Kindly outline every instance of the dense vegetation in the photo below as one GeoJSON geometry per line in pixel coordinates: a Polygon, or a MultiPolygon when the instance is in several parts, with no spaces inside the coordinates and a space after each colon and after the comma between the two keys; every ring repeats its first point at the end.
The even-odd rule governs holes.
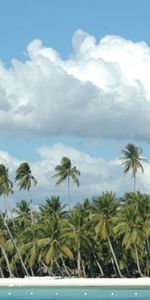
{"type": "MultiPolygon", "coordinates": [[[[70,201],[70,191],[69,186],[70,178],[78,186],[80,172],[74,167],[72,167],[70,159],[66,157],[62,158],[60,165],[57,165],[54,171],[54,177],[58,177],[56,184],[60,184],[67,179],[68,187],[68,205],[62,205],[59,198],[52,196],[46,199],[44,204],[40,204],[37,211],[33,210],[31,201],[22,200],[16,203],[16,207],[11,211],[9,210],[8,199],[9,194],[12,193],[13,185],[8,176],[8,170],[4,165],[0,164],[0,194],[4,197],[5,211],[0,213],[0,273],[1,277],[22,277],[26,275],[35,276],[42,276],[47,275],[56,276],[113,277],[129,277],[150,276],[150,196],[136,191],[136,174],[139,167],[143,172],[144,170],[141,163],[147,161],[141,156],[142,152],[141,149],[129,143],[123,151],[122,162],[125,174],[131,169],[134,183],[133,192],[127,193],[122,197],[118,198],[111,192],[104,193],[91,199],[84,199],[82,203],[76,204],[75,208],[71,208],[70,201]]],[[[20,190],[25,189],[29,191],[32,183],[36,185],[37,181],[31,172],[30,166],[25,162],[20,165],[16,171],[16,177],[15,179],[20,190]]]]}

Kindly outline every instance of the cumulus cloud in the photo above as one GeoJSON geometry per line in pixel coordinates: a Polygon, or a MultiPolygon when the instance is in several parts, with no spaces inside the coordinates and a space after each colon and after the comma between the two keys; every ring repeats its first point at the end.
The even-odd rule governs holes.
{"type": "MultiPolygon", "coordinates": [[[[80,181],[80,188],[71,183],[71,191],[72,205],[83,200],[83,198],[99,195],[103,192],[112,191],[118,195],[122,195],[125,192],[133,190],[133,182],[129,175],[125,176],[123,175],[118,158],[115,158],[111,160],[106,160],[102,158],[95,157],[71,147],[59,143],[50,147],[44,146],[37,149],[39,156],[39,160],[35,162],[29,162],[32,170],[32,174],[36,177],[38,183],[36,187],[32,187],[30,197],[32,196],[34,206],[44,202],[47,196],[55,195],[59,195],[62,203],[67,203],[67,183],[65,182],[59,187],[55,186],[56,179],[52,177],[54,173],[55,166],[60,163],[61,158],[64,156],[68,156],[72,162],[72,166],[76,166],[81,172],[80,181]]],[[[10,169],[10,178],[14,180],[15,172],[21,161],[11,156],[9,153],[0,151],[0,163],[4,163],[10,169]]],[[[150,191],[149,181],[150,173],[150,165],[146,164],[144,167],[145,171],[144,174],[137,173],[137,186],[140,191],[149,193],[150,191]]],[[[18,188],[14,184],[14,189],[15,193],[10,197],[10,205],[14,206],[16,200],[25,199],[30,199],[27,191],[18,192],[18,188]]]]}
{"type": "Polygon", "coordinates": [[[37,136],[46,135],[50,136],[65,135],[74,135],[85,138],[102,139],[136,139],[149,141],[150,133],[150,87],[149,83],[150,73],[150,49],[146,43],[142,42],[135,43],[117,36],[106,36],[97,43],[94,37],[86,33],[81,30],[77,30],[72,38],[73,50],[68,59],[63,60],[58,53],[54,49],[45,47],[40,40],[33,40],[27,47],[27,60],[23,62],[13,59],[12,64],[10,68],[6,68],[2,62],[0,64],[0,128],[1,132],[5,133],[30,136],[37,136]]]}

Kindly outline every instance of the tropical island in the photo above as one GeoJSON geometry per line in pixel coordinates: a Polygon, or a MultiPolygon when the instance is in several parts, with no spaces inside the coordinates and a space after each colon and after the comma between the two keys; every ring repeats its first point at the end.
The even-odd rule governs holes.
{"type": "MultiPolygon", "coordinates": [[[[137,190],[136,177],[138,170],[144,171],[143,164],[149,162],[142,156],[142,149],[132,144],[128,144],[122,151],[122,155],[120,158],[124,174],[131,173],[133,180],[133,191],[125,193],[122,197],[118,197],[110,191],[104,192],[99,195],[84,199],[82,203],[77,203],[72,209],[70,190],[70,179],[79,187],[79,181],[80,171],[74,166],[72,166],[71,161],[68,157],[63,157],[59,165],[55,166],[54,177],[58,186],[67,180],[67,204],[62,204],[59,197],[53,196],[46,199],[44,204],[39,205],[38,210],[34,211],[30,200],[21,200],[17,202],[15,207],[10,212],[8,203],[9,196],[13,191],[13,183],[9,177],[8,170],[4,165],[0,164],[0,193],[4,200],[5,210],[0,213],[0,278],[34,276],[53,276],[62,277],[109,278],[126,278],[149,277],[150,273],[150,195],[141,192],[137,190]]],[[[15,181],[20,191],[25,189],[29,193],[32,183],[36,185],[37,181],[30,168],[29,163],[25,162],[17,167],[15,181]]]]}

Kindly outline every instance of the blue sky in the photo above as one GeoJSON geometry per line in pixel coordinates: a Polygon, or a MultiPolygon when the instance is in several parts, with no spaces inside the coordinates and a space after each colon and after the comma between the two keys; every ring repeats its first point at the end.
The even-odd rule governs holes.
{"type": "Polygon", "coordinates": [[[87,0],[78,0],[74,1],[66,0],[61,1],[59,0],[51,1],[53,0],[12,0],[1,0],[0,21],[0,29],[1,43],[0,48],[1,58],[7,65],[13,57],[20,59],[25,59],[24,54],[27,44],[32,40],[36,38],[41,39],[46,46],[50,46],[57,50],[63,57],[67,57],[72,50],[71,41],[74,31],[80,28],[95,36],[97,41],[106,34],[119,35],[127,39],[138,41],[144,40],[149,44],[150,42],[149,29],[149,16],[150,2],[147,0],[134,0],[130,1],[110,0],[93,0],[95,1],[87,0]]]}
{"type": "MultiPolygon", "coordinates": [[[[130,1],[112,0],[79,0],[54,0],[2,0],[0,4],[0,57],[3,66],[0,70],[0,101],[2,109],[1,122],[1,145],[0,149],[5,157],[1,161],[7,164],[11,163],[10,169],[13,175],[15,167],[21,160],[28,160],[35,170],[39,170],[40,164],[49,163],[53,168],[60,156],[53,157],[53,151],[64,153],[65,149],[80,169],[81,153],[90,156],[84,161],[93,164],[95,160],[99,158],[98,165],[103,160],[103,167],[102,174],[99,180],[103,182],[101,189],[93,185],[90,189],[89,194],[96,190],[96,193],[105,189],[109,180],[108,188],[112,189],[116,184],[116,192],[122,193],[130,184],[128,180],[124,183],[119,181],[121,171],[114,169],[119,164],[116,160],[122,149],[129,141],[143,147],[145,156],[149,157],[149,93],[147,79],[149,70],[145,61],[150,59],[149,52],[150,38],[149,33],[150,21],[149,16],[150,4],[148,0],[134,0],[130,1]],[[117,183],[112,181],[110,173],[111,168],[118,179],[117,183]],[[30,115],[32,110],[37,112],[32,116],[30,115]],[[97,82],[98,75],[102,82],[97,82]],[[51,115],[47,116],[49,108],[51,115]],[[48,149],[45,154],[44,146],[48,149]],[[91,53],[88,49],[95,49],[91,53]],[[101,112],[104,105],[104,114],[101,112]],[[132,72],[137,68],[137,73],[132,72]],[[50,74],[48,69],[52,68],[50,74]],[[50,67],[46,67],[50,62],[50,67]]],[[[48,192],[48,182],[51,174],[44,173],[45,183],[40,183],[42,194],[47,193],[55,192],[52,186],[48,192]]],[[[149,191],[147,187],[147,180],[150,170],[147,168],[145,178],[139,177],[139,184],[143,190],[149,191]]],[[[81,189],[81,196],[86,196],[85,178],[83,178],[83,190],[81,189]]],[[[90,182],[90,171],[84,173],[90,182]]],[[[76,198],[75,188],[73,192],[76,198]]]]}
{"type": "MultiPolygon", "coordinates": [[[[15,58],[22,61],[26,61],[26,46],[34,39],[38,39],[42,40],[45,46],[53,48],[58,51],[63,58],[70,56],[72,52],[72,38],[73,34],[79,27],[95,37],[98,42],[104,36],[109,34],[118,35],[126,39],[130,39],[135,42],[144,41],[150,45],[150,38],[148,29],[150,24],[149,16],[150,4],[149,0],[129,0],[125,1],[115,0],[93,0],[95,1],[87,0],[78,0],[74,1],[66,0],[61,1],[59,0],[52,1],[52,0],[7,0],[1,1],[0,18],[0,35],[1,39],[0,48],[0,58],[7,67],[11,65],[11,60],[15,58]]],[[[9,142],[2,134],[1,141],[1,147],[5,150],[11,150],[12,154],[18,155],[20,159],[36,159],[37,156],[34,150],[35,146],[45,144],[51,145],[57,138],[48,137],[40,139],[35,138],[32,142],[24,137],[15,139],[15,147],[11,147],[14,142],[14,138],[9,137],[9,142]],[[24,145],[21,150],[20,145],[24,145]],[[25,146],[27,142],[28,147],[25,146]]],[[[103,142],[100,146],[102,152],[105,157],[116,155],[121,146],[115,147],[112,142],[112,151],[108,156],[107,145],[103,142]]],[[[97,143],[97,146],[89,147],[88,152],[94,152],[98,156],[99,148],[97,143]]],[[[80,140],[74,138],[72,142],[77,148],[81,143],[80,140]]],[[[58,138],[66,143],[66,138],[60,137],[58,138]]],[[[84,144],[82,140],[82,146],[84,144]]],[[[87,148],[87,144],[84,146],[87,148]]]]}

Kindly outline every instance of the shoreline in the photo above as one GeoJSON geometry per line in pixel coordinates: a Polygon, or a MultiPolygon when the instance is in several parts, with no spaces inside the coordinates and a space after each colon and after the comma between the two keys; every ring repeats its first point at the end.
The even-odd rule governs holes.
{"type": "Polygon", "coordinates": [[[31,286],[40,287],[38,286],[45,287],[56,287],[54,286],[61,287],[76,287],[80,286],[99,287],[149,287],[150,289],[150,277],[140,278],[65,278],[37,277],[31,277],[27,278],[0,278],[0,287],[10,287],[19,286],[17,287],[31,286]]]}

